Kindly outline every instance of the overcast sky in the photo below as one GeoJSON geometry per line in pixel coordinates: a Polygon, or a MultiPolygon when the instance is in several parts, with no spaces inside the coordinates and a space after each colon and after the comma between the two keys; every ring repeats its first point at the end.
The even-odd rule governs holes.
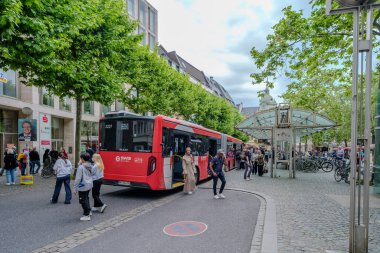
{"type": "MultiPolygon", "coordinates": [[[[250,51],[253,46],[263,49],[266,43],[266,37],[271,31],[271,27],[282,17],[281,10],[288,5],[293,5],[295,9],[310,9],[307,0],[202,0],[148,0],[158,11],[158,42],[164,46],[168,51],[174,51],[190,63],[221,83],[231,95],[236,103],[243,102],[244,106],[258,106],[257,91],[264,89],[263,85],[253,86],[249,75],[256,70],[250,55],[250,51]]],[[[271,92],[275,99],[279,102],[278,96],[285,90],[286,80],[281,80],[271,92]]]]}

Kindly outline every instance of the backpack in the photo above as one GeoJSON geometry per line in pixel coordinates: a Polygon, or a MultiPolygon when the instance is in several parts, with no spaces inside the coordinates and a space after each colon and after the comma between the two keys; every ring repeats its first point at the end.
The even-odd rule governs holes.
{"type": "Polygon", "coordinates": [[[5,166],[5,167],[10,168],[14,168],[16,167],[16,163],[14,158],[12,154],[12,157],[11,155],[7,155],[5,159],[4,158],[5,166]]]}
{"type": "Polygon", "coordinates": [[[259,166],[264,165],[264,160],[262,155],[261,154],[258,158],[258,165],[261,165],[259,166]]]}

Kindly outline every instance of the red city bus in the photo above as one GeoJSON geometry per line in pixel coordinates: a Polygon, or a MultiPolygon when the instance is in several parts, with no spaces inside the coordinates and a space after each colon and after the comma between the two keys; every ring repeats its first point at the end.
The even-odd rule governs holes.
{"type": "Polygon", "coordinates": [[[215,156],[218,149],[222,148],[227,151],[227,143],[232,147],[241,148],[241,141],[237,139],[192,123],[160,115],[154,116],[142,116],[128,112],[111,112],[99,121],[99,151],[104,163],[104,184],[161,190],[172,189],[183,185],[182,166],[182,160],[186,147],[191,147],[197,172],[196,177],[197,182],[209,177],[207,170],[209,162],[209,157],[215,156]]]}

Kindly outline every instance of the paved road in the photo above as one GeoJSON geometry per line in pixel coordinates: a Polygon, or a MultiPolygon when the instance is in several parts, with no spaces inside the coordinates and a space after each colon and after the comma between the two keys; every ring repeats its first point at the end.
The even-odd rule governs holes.
{"type": "MultiPolygon", "coordinates": [[[[289,179],[287,171],[278,170],[279,178],[274,179],[270,178],[267,174],[263,177],[253,177],[253,181],[243,181],[243,171],[234,171],[229,174],[229,178],[228,187],[235,187],[260,192],[272,197],[275,201],[277,210],[278,245],[280,253],[317,252],[324,252],[327,250],[348,251],[349,223],[349,185],[343,182],[339,183],[335,182],[332,173],[326,173],[322,172],[314,173],[297,173],[297,179],[289,179]]],[[[369,236],[369,252],[374,253],[380,253],[380,197],[371,196],[371,200],[369,236]]]]}
{"type": "Polygon", "coordinates": [[[8,187],[0,185],[0,208],[1,212],[0,247],[2,253],[29,252],[47,246],[51,251],[76,246],[69,252],[101,252],[105,250],[117,252],[209,252],[211,247],[219,252],[249,252],[250,247],[260,205],[260,201],[253,195],[245,193],[230,191],[226,192],[227,200],[213,200],[211,190],[199,189],[194,195],[188,196],[179,191],[163,192],[155,192],[104,186],[102,198],[109,206],[104,214],[94,214],[91,222],[80,222],[81,209],[75,196],[71,205],[63,205],[63,194],[60,198],[60,203],[53,205],[49,203],[54,183],[53,179],[46,180],[38,178],[34,187],[22,186],[8,187]],[[183,238],[170,237],[162,232],[164,225],[182,220],[194,220],[203,222],[208,225],[208,230],[199,236],[183,238]]]}

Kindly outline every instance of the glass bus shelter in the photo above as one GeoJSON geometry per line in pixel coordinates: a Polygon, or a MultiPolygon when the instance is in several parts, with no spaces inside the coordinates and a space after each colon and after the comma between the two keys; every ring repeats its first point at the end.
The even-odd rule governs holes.
{"type": "Polygon", "coordinates": [[[257,112],[237,125],[237,129],[242,131],[254,138],[264,140],[269,140],[272,148],[272,157],[270,167],[270,173],[271,177],[276,177],[276,171],[279,166],[286,166],[289,170],[289,178],[295,178],[295,164],[296,140],[302,137],[308,136],[313,134],[319,132],[336,127],[336,123],[318,113],[303,109],[293,108],[288,104],[279,104],[278,106],[270,109],[257,112]]]}

